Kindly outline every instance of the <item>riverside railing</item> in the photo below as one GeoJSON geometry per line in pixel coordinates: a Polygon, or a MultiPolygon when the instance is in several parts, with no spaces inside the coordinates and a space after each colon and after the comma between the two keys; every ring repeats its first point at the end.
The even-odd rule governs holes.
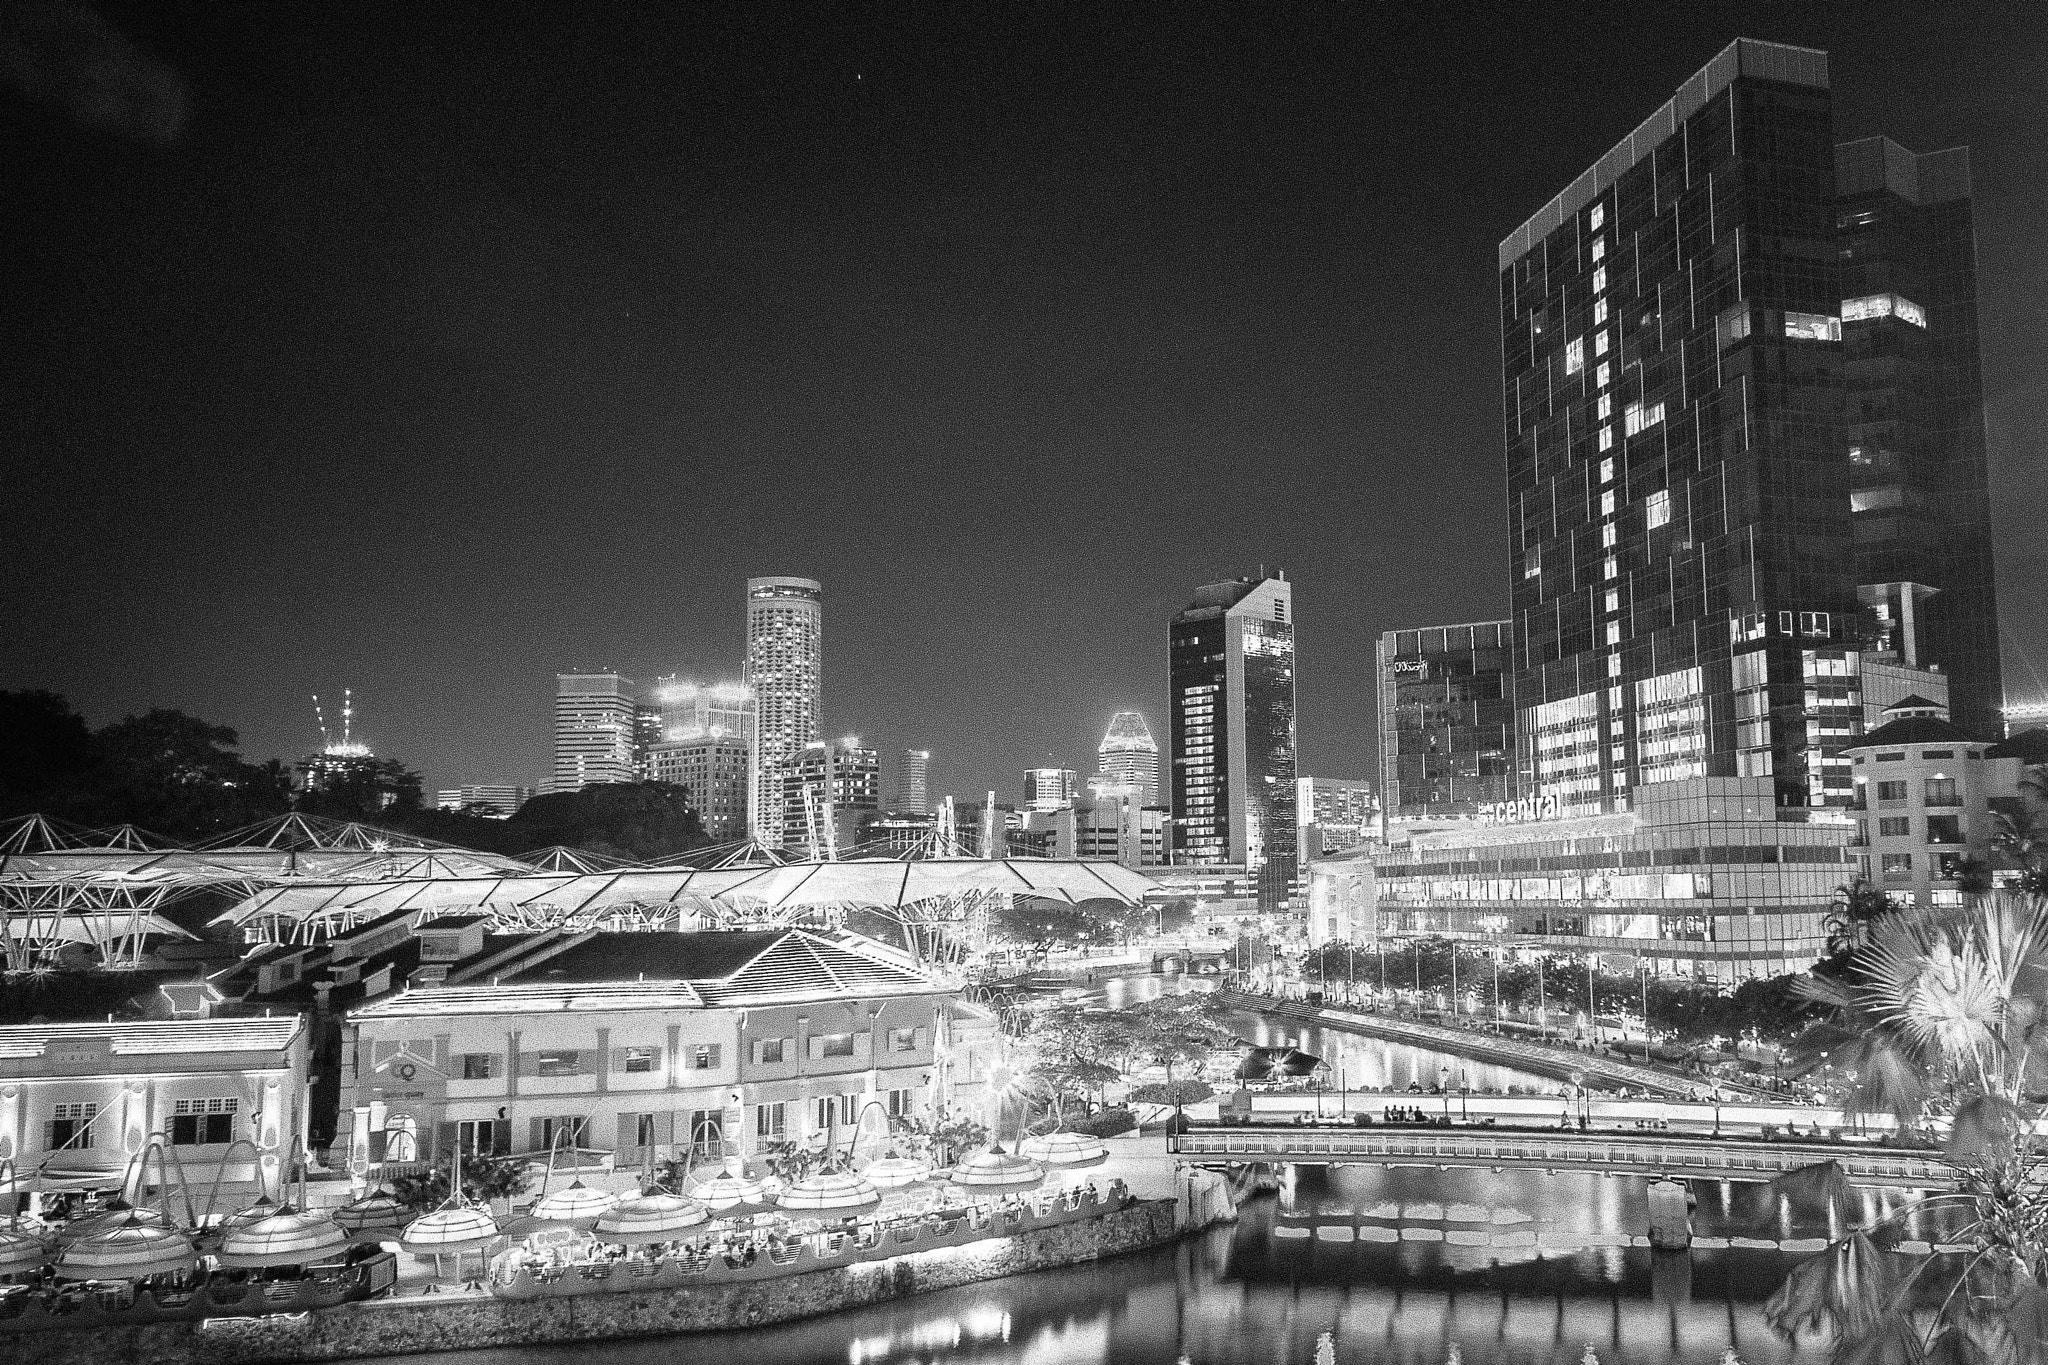
{"type": "Polygon", "coordinates": [[[1168,1139],[1171,1152],[1202,1164],[1271,1163],[1330,1164],[1343,1162],[1504,1167],[1513,1166],[1637,1175],[1763,1180],[1821,1162],[1834,1161],[1851,1182],[1929,1188],[1951,1185],[1955,1177],[1935,1154],[1859,1145],[1571,1132],[1521,1133],[1485,1128],[1369,1128],[1280,1125],[1265,1127],[1193,1127],[1168,1139]]]}

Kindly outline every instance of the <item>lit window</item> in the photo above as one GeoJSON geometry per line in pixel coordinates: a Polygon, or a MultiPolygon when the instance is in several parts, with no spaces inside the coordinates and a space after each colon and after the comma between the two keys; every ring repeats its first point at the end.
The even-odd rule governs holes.
{"type": "Polygon", "coordinates": [[[1595,302],[1593,314],[1593,321],[1596,326],[1604,324],[1608,316],[1608,306],[1606,300],[1602,299],[1595,302]]]}
{"type": "Polygon", "coordinates": [[[1619,595],[1618,590],[1610,589],[1604,593],[1603,606],[1604,611],[1611,613],[1619,611],[1619,595]]]}
{"type": "Polygon", "coordinates": [[[1905,322],[1924,330],[1927,326],[1926,315],[1921,306],[1895,294],[1886,293],[1843,300],[1841,318],[1844,323],[1894,316],[1905,322]]]}
{"type": "Polygon", "coordinates": [[[1602,527],[1602,548],[1611,548],[1618,542],[1618,531],[1616,526],[1611,523],[1602,527]]]}
{"type": "Polygon", "coordinates": [[[1619,677],[1621,673],[1621,660],[1619,654],[1608,656],[1608,673],[1611,678],[1619,677]]]}
{"type": "Polygon", "coordinates": [[[1567,344],[1566,353],[1566,372],[1570,374],[1579,372],[1584,367],[1584,338],[1570,340],[1567,344]]]}
{"type": "Polygon", "coordinates": [[[1596,374],[1596,388],[1606,388],[1610,382],[1610,365],[1604,362],[1597,367],[1596,374]]]}
{"type": "Polygon", "coordinates": [[[1612,448],[1614,441],[1613,426],[1607,425],[1600,430],[1598,445],[1601,451],[1606,451],[1612,448]]]}
{"type": "Polygon", "coordinates": [[[1612,394],[1601,394],[1597,400],[1597,415],[1600,420],[1604,421],[1612,418],[1613,404],[1612,394]]]}
{"type": "Polygon", "coordinates": [[[1600,481],[1604,483],[1611,482],[1614,476],[1614,462],[1612,458],[1602,459],[1600,466],[1600,481]]]}
{"type": "Polygon", "coordinates": [[[1718,345],[1724,348],[1751,335],[1751,316],[1749,307],[1745,302],[1723,312],[1717,320],[1718,345]]]}
{"type": "Polygon", "coordinates": [[[1609,348],[1609,334],[1602,330],[1595,333],[1595,344],[1594,348],[1596,357],[1607,355],[1609,348]]]}
{"type": "Polygon", "coordinates": [[[1789,312],[1785,314],[1784,334],[1788,339],[1810,341],[1840,341],[1840,319],[1831,315],[1823,315],[1789,312]]]}
{"type": "Polygon", "coordinates": [[[1620,625],[1618,621],[1608,621],[1605,628],[1605,644],[1614,645],[1619,643],[1620,635],[1620,625]]]}
{"type": "Polygon", "coordinates": [[[1540,547],[1532,547],[1525,556],[1524,578],[1538,578],[1541,574],[1541,554],[1540,547]]]}
{"type": "Polygon", "coordinates": [[[1592,248],[1592,260],[1596,263],[1604,259],[1606,251],[1605,237],[1596,236],[1593,241],[1592,248]]]}
{"type": "Polygon", "coordinates": [[[1601,517],[1612,517],[1615,511],[1616,499],[1614,491],[1610,490],[1601,493],[1601,517]]]}
{"type": "Polygon", "coordinates": [[[1597,293],[1604,291],[1607,285],[1607,272],[1605,266],[1599,266],[1593,271],[1592,286],[1593,290],[1597,293]]]}
{"type": "Polygon", "coordinates": [[[1632,437],[1652,426],[1658,425],[1663,421],[1665,409],[1662,402],[1646,405],[1639,403],[1628,404],[1624,414],[1626,434],[1632,437]]]}
{"type": "Polygon", "coordinates": [[[1595,204],[1591,209],[1589,222],[1591,229],[1598,230],[1604,225],[1605,217],[1604,204],[1595,204]]]}
{"type": "Polygon", "coordinates": [[[1650,493],[1646,503],[1647,525],[1653,529],[1667,524],[1671,517],[1671,502],[1669,490],[1661,489],[1650,493]]]}
{"type": "Polygon", "coordinates": [[[1612,580],[1618,576],[1618,568],[1617,561],[1613,556],[1608,556],[1603,561],[1603,579],[1612,580]]]}

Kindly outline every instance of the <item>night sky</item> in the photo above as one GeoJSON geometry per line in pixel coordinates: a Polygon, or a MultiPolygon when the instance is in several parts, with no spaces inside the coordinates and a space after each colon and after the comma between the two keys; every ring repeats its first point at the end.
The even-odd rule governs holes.
{"type": "Polygon", "coordinates": [[[1235,5],[155,4],[85,9],[55,0],[19,0],[0,25],[5,307],[0,307],[0,686],[61,690],[96,724],[161,704],[237,727],[250,757],[298,756],[316,745],[309,694],[355,687],[369,741],[441,784],[541,778],[556,669],[737,676],[746,576],[801,573],[826,583],[827,730],[934,750],[933,790],[1018,796],[1027,763],[1088,767],[1112,712],[1138,706],[1164,740],[1166,623],[1195,585],[1274,564],[1296,581],[1303,772],[1370,776],[1372,639],[1385,628],[1496,617],[1506,606],[1495,245],[1737,35],[1829,48],[1839,138],[1886,133],[1919,150],[1974,148],[1986,371],[2009,691],[2047,697],[2048,406],[2048,6],[1878,3],[1584,6],[1235,5]]]}

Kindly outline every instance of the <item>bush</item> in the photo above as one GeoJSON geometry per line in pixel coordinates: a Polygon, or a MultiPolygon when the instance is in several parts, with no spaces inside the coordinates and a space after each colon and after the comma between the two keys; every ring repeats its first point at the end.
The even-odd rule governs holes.
{"type": "Polygon", "coordinates": [[[1153,1083],[1138,1087],[1130,1092],[1129,1099],[1132,1103],[1172,1106],[1196,1104],[1213,1098],[1217,1092],[1208,1083],[1196,1080],[1184,1080],[1167,1083],[1153,1083]]]}
{"type": "Polygon", "coordinates": [[[1069,1122],[1066,1127],[1075,1132],[1105,1138],[1134,1130],[1139,1125],[1129,1109],[1106,1109],[1096,1114],[1069,1122]]]}

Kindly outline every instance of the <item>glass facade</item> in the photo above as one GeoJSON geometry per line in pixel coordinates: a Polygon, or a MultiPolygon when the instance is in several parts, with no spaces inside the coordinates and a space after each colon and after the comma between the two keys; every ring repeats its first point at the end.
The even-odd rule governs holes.
{"type": "Polygon", "coordinates": [[[1632,135],[1502,245],[1500,264],[1511,563],[1514,690],[1525,795],[1557,796],[1566,814],[1627,810],[1634,786],[1697,777],[1769,777],[1781,807],[1844,806],[1851,800],[1847,761],[1840,753],[1856,727],[1857,600],[1841,413],[1841,288],[1835,241],[1835,166],[1825,54],[1744,40],[1729,47],[1632,135]]]}
{"type": "Polygon", "coordinates": [[[1857,874],[1852,826],[1779,820],[1773,784],[1767,779],[1696,778],[1644,786],[1635,795],[1635,811],[1560,820],[1412,829],[1372,859],[1373,926],[1383,936],[1450,936],[1500,947],[1629,954],[1652,961],[1656,969],[1727,982],[1803,969],[1825,950],[1825,919],[1836,888],[1857,874]]]}
{"type": "Polygon", "coordinates": [[[1999,735],[2003,700],[1991,542],[1968,150],[1962,147],[1920,156],[1880,137],[1837,148],[1838,226],[1842,301],[1845,441],[1851,474],[1856,576],[1879,648],[1910,664],[1937,665],[1948,675],[1950,712],[1959,728],[1978,737],[1999,735]]]}
{"type": "MultiPolygon", "coordinates": [[[[771,848],[785,840],[782,773],[793,758],[819,738],[822,714],[822,586],[815,580],[772,576],[747,581],[747,633],[743,683],[755,700],[749,791],[753,806],[752,831],[755,838],[771,848]]],[[[803,833],[800,825],[790,837],[803,833]]]]}
{"type": "Polygon", "coordinates": [[[1405,819],[1476,813],[1481,807],[1507,800],[1514,794],[1512,623],[1500,621],[1388,632],[1379,637],[1377,649],[1382,796],[1389,819],[1405,819]]]}
{"type": "Polygon", "coordinates": [[[1242,865],[1261,877],[1262,897],[1271,905],[1285,897],[1296,859],[1296,724],[1291,586],[1282,578],[1261,576],[1202,586],[1192,604],[1173,618],[1170,629],[1172,861],[1180,865],[1242,865]]]}

